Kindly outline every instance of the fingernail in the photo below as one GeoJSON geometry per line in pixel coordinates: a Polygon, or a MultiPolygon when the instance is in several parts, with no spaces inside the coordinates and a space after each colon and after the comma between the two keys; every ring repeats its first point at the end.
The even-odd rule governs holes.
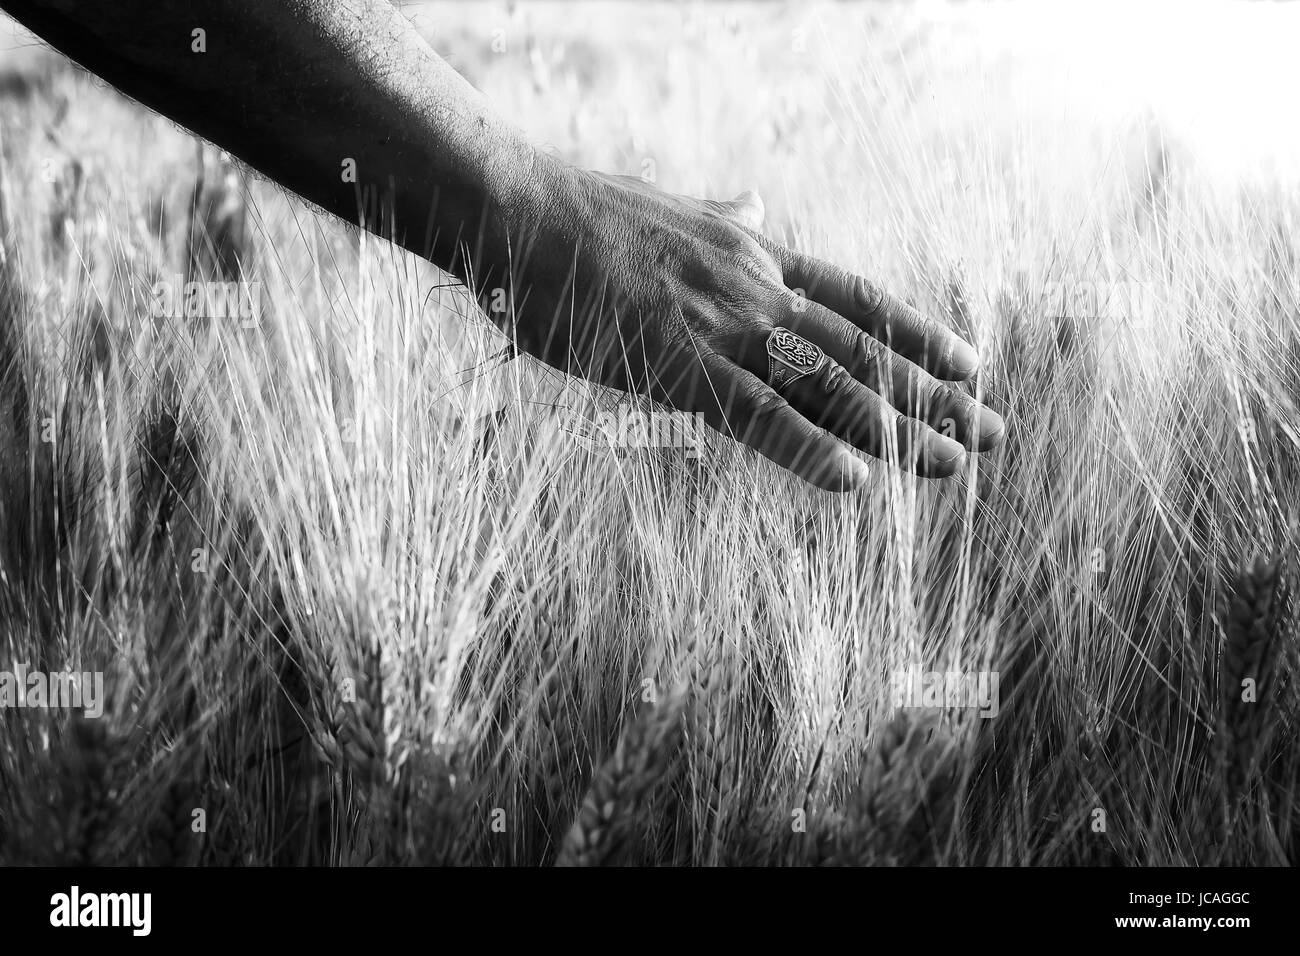
{"type": "Polygon", "coordinates": [[[931,432],[927,440],[927,453],[931,460],[940,464],[949,464],[964,455],[965,450],[962,444],[937,432],[931,432]]]}
{"type": "Polygon", "coordinates": [[[839,473],[846,490],[856,490],[867,484],[871,477],[871,471],[868,465],[846,450],[841,450],[838,456],[839,473]]]}
{"type": "Polygon", "coordinates": [[[1005,432],[1006,427],[1004,419],[996,413],[988,409],[984,409],[979,412],[978,420],[979,450],[986,450],[999,443],[1005,432]]]}
{"type": "Polygon", "coordinates": [[[969,377],[979,368],[979,357],[974,348],[963,340],[956,339],[953,346],[950,362],[953,372],[962,377],[969,377]]]}

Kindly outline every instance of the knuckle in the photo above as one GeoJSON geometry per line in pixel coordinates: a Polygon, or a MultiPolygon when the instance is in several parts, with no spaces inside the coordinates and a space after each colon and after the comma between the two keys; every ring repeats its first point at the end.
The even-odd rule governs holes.
{"type": "Polygon", "coordinates": [[[875,387],[883,378],[887,383],[888,364],[887,349],[884,343],[864,331],[856,335],[852,350],[854,366],[852,370],[855,376],[875,387]]]}
{"type": "Polygon", "coordinates": [[[743,272],[753,280],[762,281],[780,281],[781,271],[775,260],[763,247],[744,231],[737,229],[734,234],[733,257],[743,272]]]}
{"type": "Polygon", "coordinates": [[[736,260],[741,271],[749,278],[757,282],[779,278],[779,273],[775,272],[770,261],[765,261],[757,255],[748,250],[744,250],[736,255],[736,260]]]}
{"type": "Polygon", "coordinates": [[[891,444],[896,445],[899,451],[905,453],[911,446],[913,442],[913,421],[907,415],[891,408],[887,413],[887,428],[883,433],[892,436],[891,444]]]}
{"type": "Polygon", "coordinates": [[[763,389],[753,396],[748,415],[750,426],[759,429],[765,429],[774,426],[779,418],[785,414],[790,403],[773,389],[763,389]]]}
{"type": "Polygon", "coordinates": [[[920,399],[922,407],[933,411],[955,411],[960,406],[950,389],[941,382],[922,371],[918,369],[912,373],[912,378],[915,383],[915,392],[920,399]]]}
{"type": "Polygon", "coordinates": [[[855,275],[850,277],[850,295],[855,307],[865,313],[872,313],[881,307],[885,297],[883,289],[865,277],[855,275]]]}
{"type": "Polygon", "coordinates": [[[828,395],[844,392],[853,380],[847,370],[837,363],[829,361],[823,366],[821,383],[823,392],[828,395]]]}

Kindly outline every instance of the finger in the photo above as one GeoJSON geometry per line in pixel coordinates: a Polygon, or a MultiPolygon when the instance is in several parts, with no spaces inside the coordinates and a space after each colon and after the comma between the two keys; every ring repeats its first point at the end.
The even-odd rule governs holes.
{"type": "MultiPolygon", "coordinates": [[[[939,478],[954,474],[964,462],[965,450],[961,443],[936,431],[923,421],[902,413],[879,394],[855,379],[837,362],[829,359],[818,372],[804,376],[784,387],[783,394],[793,408],[814,424],[827,430],[865,453],[924,477],[939,478]]],[[[759,368],[751,357],[741,364],[752,374],[766,378],[768,371],[764,346],[764,364],[759,368]]],[[[745,349],[746,356],[753,356],[754,350],[745,349]]]]}
{"type": "Polygon", "coordinates": [[[972,347],[953,332],[904,303],[864,277],[849,273],[836,266],[792,251],[755,233],[756,238],[781,266],[785,284],[792,289],[802,289],[808,299],[834,311],[920,366],[942,379],[961,380],[970,378],[978,368],[978,355],[972,347]]]}
{"type": "Polygon", "coordinates": [[[753,190],[745,190],[731,200],[705,200],[706,205],[711,209],[754,232],[761,230],[765,217],[765,206],[759,194],[753,190]]]}
{"type": "Polygon", "coordinates": [[[817,345],[855,379],[874,391],[896,409],[911,417],[919,419],[976,451],[988,451],[1000,442],[1005,432],[1005,423],[999,415],[982,405],[962,389],[938,380],[914,363],[889,349],[884,343],[824,306],[791,294],[776,306],[776,321],[817,345]]]}
{"type": "Polygon", "coordinates": [[[757,231],[761,229],[765,218],[765,206],[760,196],[755,190],[746,189],[730,202],[734,208],[736,217],[740,224],[752,230],[757,231]]]}
{"type": "Polygon", "coordinates": [[[765,457],[819,488],[831,491],[852,491],[861,487],[872,477],[869,468],[854,456],[842,442],[795,411],[790,404],[754,375],[715,353],[705,353],[698,358],[702,375],[686,386],[687,394],[674,395],[674,404],[698,412],[712,428],[753,448],[765,457]]]}

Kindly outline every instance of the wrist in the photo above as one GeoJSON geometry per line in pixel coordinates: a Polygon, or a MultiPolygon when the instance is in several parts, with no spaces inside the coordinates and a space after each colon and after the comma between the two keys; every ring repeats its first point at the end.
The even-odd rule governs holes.
{"type": "Polygon", "coordinates": [[[489,194],[513,243],[531,236],[545,223],[553,223],[556,212],[564,197],[573,192],[578,171],[555,154],[525,143],[508,161],[494,161],[488,175],[489,194]]]}
{"type": "Polygon", "coordinates": [[[497,154],[487,168],[485,183],[491,222],[476,272],[486,278],[490,272],[498,277],[489,284],[503,286],[507,269],[518,277],[522,269],[543,268],[554,272],[556,260],[576,239],[571,210],[574,197],[578,195],[582,170],[567,163],[557,155],[525,143],[517,149],[497,154]]]}

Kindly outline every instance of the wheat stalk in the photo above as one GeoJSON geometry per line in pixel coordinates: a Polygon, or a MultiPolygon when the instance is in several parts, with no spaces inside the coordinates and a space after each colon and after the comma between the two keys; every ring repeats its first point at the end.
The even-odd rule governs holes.
{"type": "Polygon", "coordinates": [[[539,646],[535,668],[538,687],[535,733],[535,742],[541,754],[537,773],[548,824],[562,826],[568,817],[561,815],[567,784],[572,775],[574,748],[573,732],[565,715],[570,682],[566,669],[571,658],[561,652],[559,629],[555,625],[552,611],[542,610],[536,625],[536,638],[539,646]]]}
{"type": "Polygon", "coordinates": [[[1279,651],[1289,596],[1281,561],[1259,558],[1231,579],[1221,615],[1225,633],[1221,664],[1221,702],[1218,755],[1224,784],[1223,835],[1225,845],[1263,752],[1275,728],[1277,712],[1271,705],[1279,651]]]}
{"type": "Polygon", "coordinates": [[[962,751],[936,713],[901,709],[883,729],[865,755],[857,789],[839,835],[837,863],[886,863],[902,865],[924,865],[938,862],[951,839],[962,775],[962,751]]]}
{"type": "Polygon", "coordinates": [[[118,745],[109,728],[102,721],[79,717],[72,722],[72,748],[65,766],[71,797],[65,832],[64,855],[70,865],[93,865],[99,861],[99,851],[106,838],[116,811],[115,777],[117,769],[118,745]]]}
{"type": "Polygon", "coordinates": [[[676,742],[672,738],[681,718],[682,695],[675,693],[659,703],[643,710],[625,725],[613,754],[597,771],[561,847],[556,866],[594,866],[617,865],[626,857],[630,825],[636,821],[650,794],[667,772],[675,756],[676,742]]]}
{"type": "Polygon", "coordinates": [[[189,780],[184,778],[167,786],[161,804],[151,827],[152,857],[153,866],[188,866],[193,862],[195,845],[192,828],[195,791],[189,780]]]}
{"type": "Polygon", "coordinates": [[[705,823],[716,851],[721,839],[724,805],[733,787],[735,765],[730,752],[733,715],[738,681],[727,657],[724,639],[719,635],[697,659],[695,687],[687,711],[688,736],[693,746],[694,780],[696,788],[696,799],[703,807],[705,823]]]}

